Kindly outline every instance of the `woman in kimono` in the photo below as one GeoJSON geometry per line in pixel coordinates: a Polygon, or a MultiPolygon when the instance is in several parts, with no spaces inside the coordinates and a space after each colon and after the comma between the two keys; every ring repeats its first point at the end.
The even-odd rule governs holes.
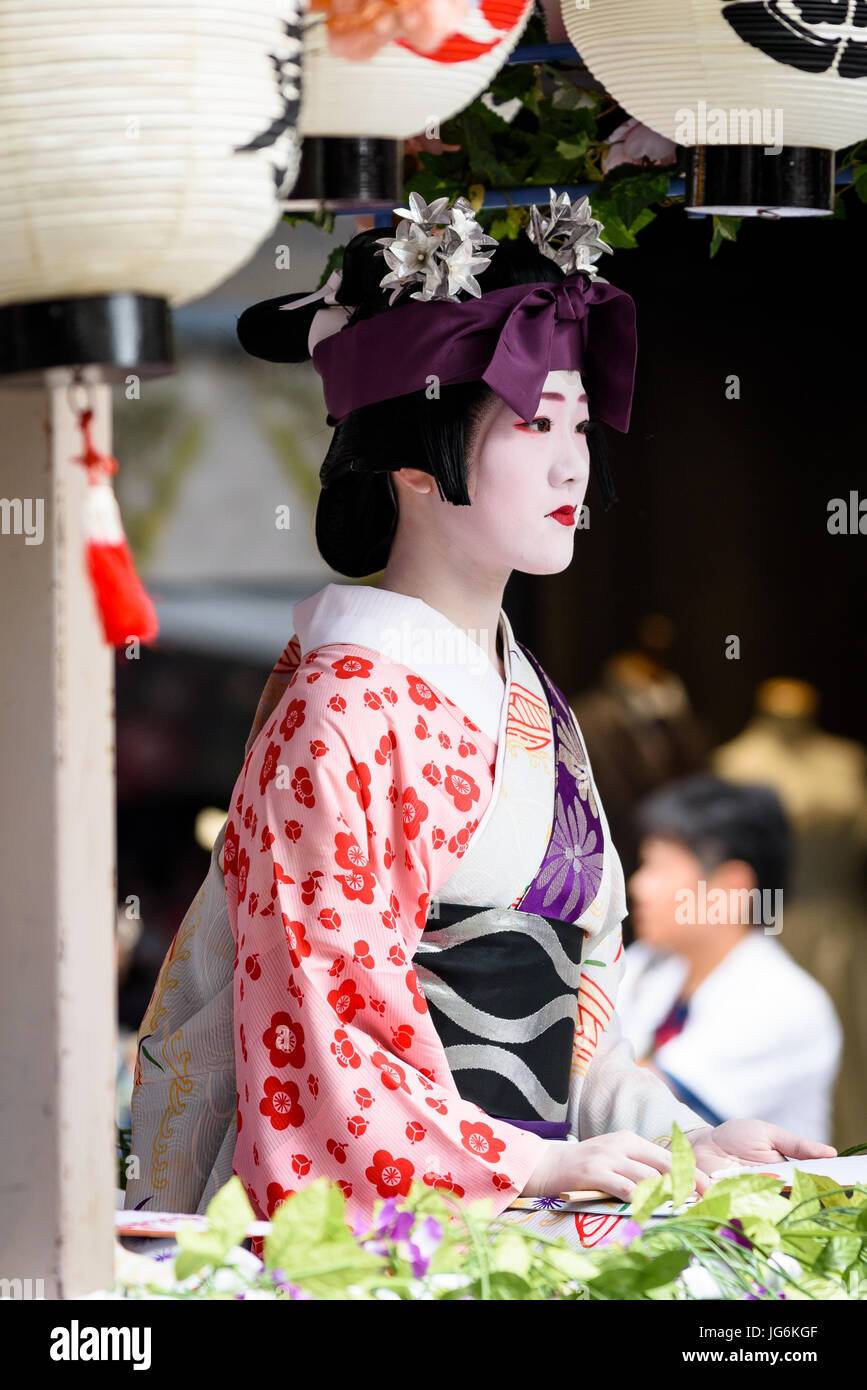
{"type": "Polygon", "coordinates": [[[335,431],[322,471],[315,534],[324,559],[352,579],[383,571],[379,586],[330,584],[294,607],[295,632],[265,688],[208,879],[176,936],[140,1031],[132,1146],[142,1168],[127,1184],[127,1206],[199,1211],[234,1171],[262,1217],[316,1176],[338,1181],[354,1218],[368,1219],[376,1199],[405,1195],[413,1181],[493,1204],[493,1212],[580,1243],[582,1220],[555,1208],[562,1189],[600,1189],[626,1201],[638,1180],[667,1169],[673,1122],[687,1132],[696,1154],[698,1190],[723,1165],[834,1155],[834,1149],[751,1118],[710,1127],[635,1060],[614,1012],[623,963],[624,880],[578,727],[564,697],[514,633],[501,601],[510,572],[558,573],[572,561],[576,520],[593,470],[606,501],[613,499],[598,422],[628,428],[635,363],[634,303],[596,274],[599,225],[561,196],[545,219],[533,208],[530,233],[498,245],[482,234],[465,199],[426,206],[414,196],[395,237],[363,232],[347,245],[343,267],[316,296],[287,296],[249,309],[238,324],[243,346],[268,360],[296,361],[312,354],[335,431]],[[507,1210],[518,1197],[538,1199],[539,1211],[507,1210]]]}

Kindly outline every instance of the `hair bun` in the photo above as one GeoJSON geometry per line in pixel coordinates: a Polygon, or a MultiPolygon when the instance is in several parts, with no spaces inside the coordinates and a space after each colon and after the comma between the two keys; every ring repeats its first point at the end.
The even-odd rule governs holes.
{"type": "Polygon", "coordinates": [[[280,307],[306,297],[308,292],[297,292],[257,303],[244,310],[237,321],[236,334],[243,349],[250,354],[274,363],[296,363],[309,360],[308,337],[314,315],[323,305],[321,298],[292,312],[283,312],[280,307]]]}

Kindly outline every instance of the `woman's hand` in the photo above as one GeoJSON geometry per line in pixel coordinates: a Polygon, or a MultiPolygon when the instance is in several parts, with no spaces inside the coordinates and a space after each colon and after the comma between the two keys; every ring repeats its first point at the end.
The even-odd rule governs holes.
{"type": "Polygon", "coordinates": [[[723,1167],[737,1164],[754,1165],[778,1163],[787,1159],[814,1159],[835,1157],[837,1152],[833,1146],[799,1137],[775,1124],[755,1119],[733,1119],[719,1125],[689,1132],[686,1136],[694,1149],[697,1164],[708,1173],[723,1167]]]}
{"type": "MultiPolygon", "coordinates": [[[[598,1189],[622,1200],[629,1200],[637,1183],[647,1177],[654,1177],[671,1170],[671,1155],[669,1151],[627,1130],[621,1130],[577,1142],[548,1141],[550,1151],[533,1172],[521,1195],[530,1197],[556,1196],[563,1190],[598,1189]]],[[[710,1179],[697,1158],[695,1185],[700,1195],[710,1186],[710,1179]]]]}

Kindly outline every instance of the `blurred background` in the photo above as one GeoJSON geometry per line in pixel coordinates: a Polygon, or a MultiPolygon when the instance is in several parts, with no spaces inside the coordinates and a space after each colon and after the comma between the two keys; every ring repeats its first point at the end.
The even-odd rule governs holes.
{"type": "MultiPolygon", "coordinates": [[[[632,814],[637,798],[674,778],[709,766],[734,779],[768,781],[779,790],[796,835],[794,875],[782,943],[830,992],[845,1028],[845,1076],[834,1120],[837,1147],[867,1139],[863,1079],[867,1074],[867,822],[864,538],[828,531],[829,501],[867,488],[862,438],[863,358],[852,327],[863,320],[863,254],[867,207],[852,199],[847,219],[744,220],[738,240],[709,259],[710,222],[670,208],[642,233],[641,253],[621,251],[606,264],[605,276],[634,295],[638,308],[639,366],[631,429],[624,438],[609,431],[610,459],[620,500],[607,514],[591,491],[589,528],[577,532],[575,560],[561,576],[512,578],[504,601],[516,631],[574,703],[626,875],[637,865],[638,844],[632,814]]],[[[117,663],[119,1047],[118,1121],[126,1125],[136,1034],[165,951],[207,871],[211,841],[226,810],[262,685],[292,633],[292,604],[338,577],[318,557],[312,527],[320,466],[331,434],[313,366],[273,366],[245,356],[234,337],[237,316],[254,301],[316,287],[331,248],[355,234],[355,218],[339,217],[333,236],[308,223],[281,224],[254,260],[217,292],[176,313],[179,370],[130,403],[115,392],[118,490],[128,533],[162,624],[158,644],[117,663]],[[274,523],[280,507],[291,509],[288,530],[274,523]],[[291,248],[290,268],[280,270],[280,246],[291,248]]]]}

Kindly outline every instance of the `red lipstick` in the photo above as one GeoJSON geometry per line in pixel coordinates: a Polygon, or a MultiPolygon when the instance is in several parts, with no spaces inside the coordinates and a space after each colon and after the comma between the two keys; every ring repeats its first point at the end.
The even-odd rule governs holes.
{"type": "Polygon", "coordinates": [[[576,507],[573,505],[561,507],[548,515],[557,520],[560,524],[568,526],[574,525],[576,507]]]}

